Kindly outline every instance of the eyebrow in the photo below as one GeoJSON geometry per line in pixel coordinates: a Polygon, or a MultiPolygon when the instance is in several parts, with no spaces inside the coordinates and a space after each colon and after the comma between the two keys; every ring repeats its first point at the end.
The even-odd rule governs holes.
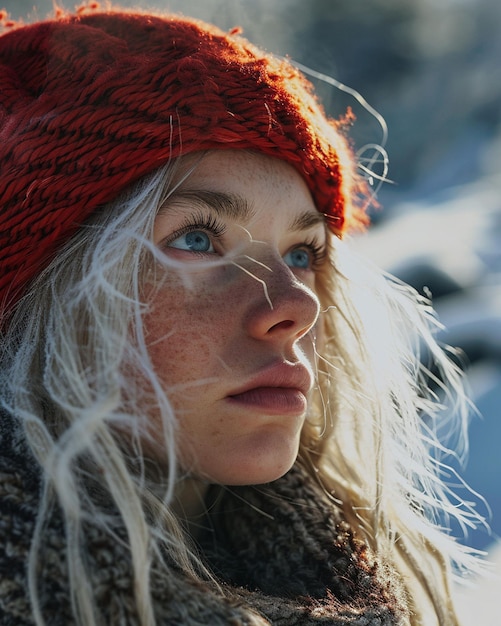
{"type": "Polygon", "coordinates": [[[192,189],[186,190],[177,190],[173,195],[169,197],[163,208],[159,211],[162,213],[168,212],[169,208],[178,203],[188,204],[195,207],[199,206],[206,207],[214,210],[221,216],[229,219],[242,221],[243,223],[247,223],[252,219],[254,212],[250,205],[243,197],[233,194],[204,190],[192,189]]]}
{"type": "MultiPolygon", "coordinates": [[[[245,198],[237,194],[232,194],[224,192],[194,189],[181,189],[176,191],[168,199],[159,212],[161,215],[167,213],[171,207],[177,203],[188,203],[192,206],[196,207],[198,206],[207,207],[213,210],[219,215],[226,218],[240,222],[244,225],[247,225],[255,215],[255,211],[245,198]]],[[[294,232],[306,230],[310,229],[318,224],[325,224],[325,218],[323,214],[319,212],[304,211],[294,217],[289,225],[288,230],[294,232]]]]}
{"type": "Polygon", "coordinates": [[[307,230],[319,224],[325,225],[325,216],[317,210],[315,213],[309,211],[305,211],[294,218],[289,227],[289,230],[293,232],[307,230]]]}

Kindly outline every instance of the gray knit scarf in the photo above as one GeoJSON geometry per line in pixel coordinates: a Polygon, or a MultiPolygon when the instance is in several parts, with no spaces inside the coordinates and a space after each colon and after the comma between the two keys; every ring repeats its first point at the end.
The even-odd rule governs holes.
{"type": "MultiPolygon", "coordinates": [[[[219,591],[212,582],[194,582],[181,572],[167,582],[152,570],[151,586],[156,622],[160,626],[244,626],[249,624],[249,609],[261,617],[262,623],[277,626],[391,626],[407,624],[408,618],[396,576],[383,564],[375,561],[364,544],[357,539],[323,492],[298,463],[286,476],[266,486],[225,489],[215,511],[208,516],[205,530],[199,539],[199,549],[220,583],[219,591]]],[[[28,451],[23,436],[9,417],[1,414],[0,430],[0,626],[31,626],[35,623],[27,589],[27,557],[38,511],[41,481],[37,464],[28,451]]],[[[85,551],[99,614],[97,623],[104,626],[140,626],[133,591],[130,557],[123,528],[115,527],[113,536],[89,522],[86,527],[85,551]]],[[[66,562],[65,530],[56,505],[48,524],[44,525],[38,581],[41,612],[48,626],[73,626],[76,622],[72,614],[66,562]]]]}

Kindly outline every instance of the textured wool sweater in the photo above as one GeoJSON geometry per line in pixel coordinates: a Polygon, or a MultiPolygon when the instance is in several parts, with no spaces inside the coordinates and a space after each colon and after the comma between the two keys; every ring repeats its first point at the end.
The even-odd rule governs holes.
{"type": "MultiPolygon", "coordinates": [[[[388,567],[374,559],[365,545],[356,537],[318,485],[297,464],[286,476],[266,486],[233,488],[224,491],[198,540],[198,548],[220,584],[209,581],[195,582],[183,573],[168,577],[159,575],[160,563],[152,563],[151,587],[156,623],[160,626],[242,626],[251,624],[250,613],[264,625],[287,626],[391,626],[408,624],[408,617],[396,577],[388,567]]],[[[42,480],[37,464],[27,449],[23,435],[8,416],[2,416],[0,446],[0,626],[26,626],[35,624],[28,592],[27,561],[39,509],[42,480]]],[[[118,522],[111,534],[89,520],[85,525],[85,555],[99,615],[96,623],[108,626],[139,626],[130,556],[124,528],[118,522]]],[[[57,504],[52,509],[42,532],[38,576],[40,611],[48,626],[70,626],[77,623],[72,613],[68,580],[66,531],[57,504]]]]}

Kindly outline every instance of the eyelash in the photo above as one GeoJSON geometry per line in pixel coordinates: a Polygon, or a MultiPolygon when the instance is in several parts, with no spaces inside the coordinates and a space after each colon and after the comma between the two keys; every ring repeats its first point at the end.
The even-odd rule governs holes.
{"type": "MultiPolygon", "coordinates": [[[[226,231],[226,225],[215,216],[205,214],[200,212],[187,219],[183,225],[168,237],[164,244],[166,247],[171,242],[191,231],[200,230],[210,233],[215,239],[219,239],[226,231]]],[[[296,246],[298,248],[304,248],[308,250],[312,257],[312,261],[311,270],[316,271],[324,262],[327,255],[327,250],[325,245],[319,243],[315,237],[296,246]]]]}
{"type": "Polygon", "coordinates": [[[312,256],[312,265],[311,269],[314,271],[318,270],[323,264],[327,256],[327,249],[325,245],[319,243],[316,239],[312,239],[301,244],[296,247],[308,249],[312,256]]]}
{"type": "Polygon", "coordinates": [[[186,219],[185,223],[164,241],[164,246],[168,246],[168,244],[185,234],[197,230],[205,231],[211,234],[216,239],[220,238],[226,230],[226,225],[220,221],[213,215],[206,215],[200,212],[186,219]]]}

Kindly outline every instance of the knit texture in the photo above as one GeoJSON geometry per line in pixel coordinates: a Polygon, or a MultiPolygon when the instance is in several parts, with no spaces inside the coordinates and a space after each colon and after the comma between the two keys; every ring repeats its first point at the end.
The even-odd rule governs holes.
{"type": "Polygon", "coordinates": [[[29,281],[45,267],[58,248],[98,207],[116,197],[127,186],[177,156],[200,150],[232,148],[252,150],[282,159],[296,168],[308,185],[318,210],[323,212],[336,235],[367,221],[364,212],[346,197],[348,181],[340,163],[340,150],[347,150],[336,122],[328,121],[311,93],[311,85],[289,64],[260,51],[240,37],[194,20],[111,11],[67,16],[14,29],[0,37],[0,304],[17,300],[29,281]]]}
{"type": "MultiPolygon", "coordinates": [[[[222,585],[222,595],[212,583],[190,581],[181,572],[167,581],[158,574],[159,563],[154,564],[151,583],[156,621],[160,626],[246,626],[249,622],[249,610],[261,618],[263,625],[286,626],[390,626],[407,624],[407,615],[395,577],[384,564],[375,561],[364,544],[355,538],[348,525],[298,463],[285,477],[266,486],[233,488],[226,491],[200,540],[200,549],[222,585]]],[[[0,625],[5,626],[30,626],[34,624],[27,589],[27,558],[39,505],[40,481],[35,462],[26,448],[23,437],[9,416],[2,416],[0,445],[3,452],[0,461],[0,625]]],[[[89,521],[85,528],[85,551],[100,617],[98,623],[110,626],[139,625],[125,529],[119,524],[115,525],[112,536],[89,521]]],[[[39,565],[40,607],[46,622],[52,626],[70,626],[75,623],[69,599],[65,531],[56,505],[43,532],[39,565]]]]}

